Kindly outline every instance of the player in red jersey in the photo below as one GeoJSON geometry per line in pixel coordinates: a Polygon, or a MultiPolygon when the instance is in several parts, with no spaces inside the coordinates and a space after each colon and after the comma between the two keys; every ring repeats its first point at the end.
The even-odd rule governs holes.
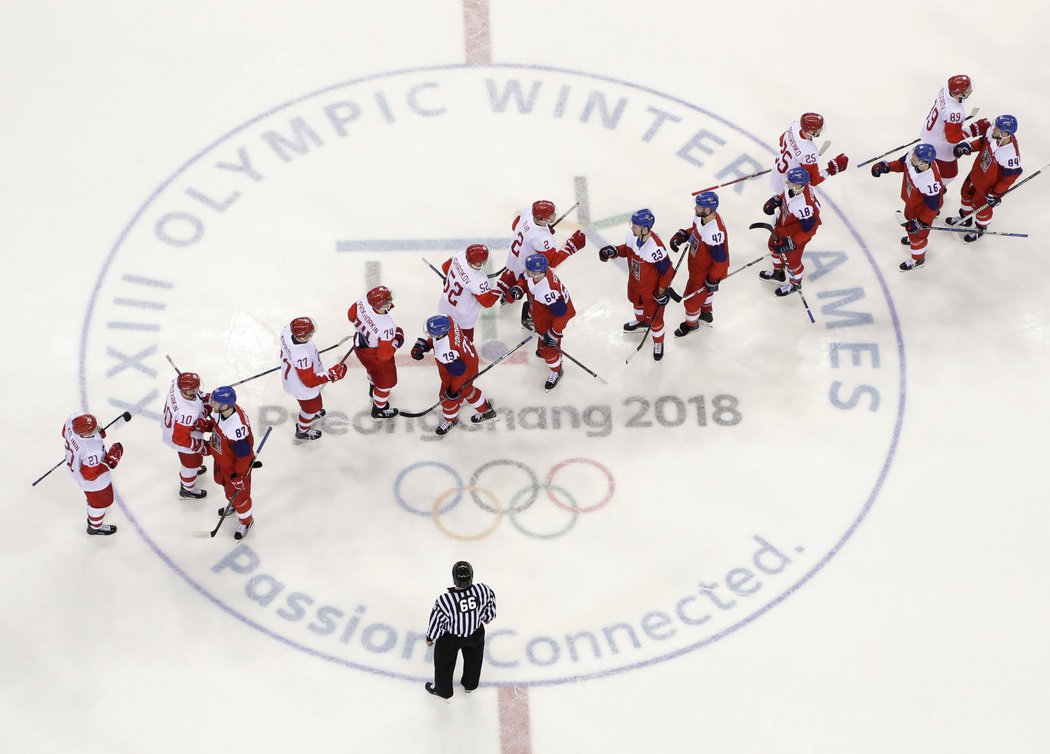
{"type": "Polygon", "coordinates": [[[513,283],[509,290],[513,298],[521,298],[521,291],[527,291],[530,309],[534,322],[535,331],[542,336],[536,353],[548,364],[549,373],[544,386],[547,391],[552,390],[560,381],[562,374],[561,343],[567,324],[577,314],[569,293],[553,270],[552,257],[560,261],[572,253],[552,250],[542,253],[534,253],[525,259],[524,274],[513,283]]]}
{"type": "Polygon", "coordinates": [[[676,337],[683,337],[700,328],[698,322],[713,323],[713,310],[712,299],[719,286],[719,282],[727,276],[729,264],[729,246],[726,228],[717,210],[720,201],[715,193],[709,191],[696,196],[693,223],[690,228],[677,231],[670,241],[671,250],[677,252],[682,244],[688,243],[688,254],[689,277],[683,296],[686,318],[674,332],[676,337]]]}
{"type": "Polygon", "coordinates": [[[804,271],[802,259],[805,247],[814,236],[821,223],[820,206],[809,185],[810,175],[804,168],[793,168],[788,172],[786,186],[780,197],[779,215],[767,245],[771,253],[772,269],[759,272],[760,279],[781,284],[775,291],[777,296],[787,296],[801,287],[804,271]]]}
{"type": "Polygon", "coordinates": [[[901,244],[910,246],[911,257],[900,264],[899,269],[903,272],[923,268],[925,264],[925,251],[931,226],[941,209],[945,190],[941,179],[936,150],[932,144],[922,143],[914,148],[911,153],[891,162],[881,161],[872,165],[871,174],[876,178],[889,172],[903,173],[901,197],[905,204],[904,212],[906,236],[901,238],[901,244]]]}
{"type": "Polygon", "coordinates": [[[249,472],[254,460],[254,438],[246,412],[236,404],[237,396],[233,388],[228,386],[214,388],[210,395],[210,403],[214,425],[207,451],[214,461],[213,475],[215,483],[223,487],[226,499],[236,512],[240,523],[233,537],[238,541],[244,538],[254,523],[251,490],[252,476],[249,472]]]}
{"type": "Polygon", "coordinates": [[[674,270],[662,241],[652,229],[655,223],[654,215],[647,209],[641,209],[631,216],[631,227],[624,244],[617,246],[605,246],[599,252],[599,259],[604,262],[616,257],[627,258],[628,270],[627,296],[634,308],[635,320],[623,325],[624,332],[639,332],[650,324],[654,344],[653,357],[658,361],[663,358],[664,336],[664,311],[669,298],[667,291],[674,274],[674,270]]]}
{"type": "Polygon", "coordinates": [[[465,400],[476,410],[470,421],[476,425],[498,417],[480,389],[471,380],[478,375],[478,356],[471,341],[464,330],[447,315],[436,315],[426,321],[427,338],[418,338],[411,350],[411,357],[418,361],[424,359],[424,354],[432,349],[441,379],[440,395],[443,420],[436,429],[436,434],[440,436],[448,433],[457,423],[461,403],[465,400]]]}
{"type": "Polygon", "coordinates": [[[990,133],[985,129],[974,141],[962,141],[954,147],[954,154],[959,157],[978,151],[973,165],[961,188],[961,206],[958,218],[950,217],[945,220],[949,225],[969,227],[973,221],[973,213],[977,208],[975,229],[964,235],[964,242],[972,243],[983,235],[992,218],[993,210],[1001,201],[1003,196],[1023,172],[1016,135],[1017,119],[1011,115],[1005,114],[997,117],[990,133]]]}

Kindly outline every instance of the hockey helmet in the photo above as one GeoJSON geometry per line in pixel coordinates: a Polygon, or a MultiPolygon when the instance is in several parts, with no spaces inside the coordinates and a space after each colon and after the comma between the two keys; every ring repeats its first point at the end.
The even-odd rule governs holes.
{"type": "Polygon", "coordinates": [[[555,216],[556,210],[554,203],[548,200],[537,200],[532,205],[532,213],[534,221],[538,223],[545,224],[549,223],[555,216]]]}
{"type": "Polygon", "coordinates": [[[812,112],[808,112],[801,115],[799,120],[802,130],[812,134],[822,131],[824,124],[824,119],[822,115],[812,112]]]}
{"type": "Polygon", "coordinates": [[[200,387],[200,377],[195,373],[187,372],[183,372],[178,375],[176,382],[177,387],[180,391],[187,392],[196,392],[200,387]]]}
{"type": "Polygon", "coordinates": [[[71,425],[73,432],[78,435],[86,437],[95,434],[98,428],[97,418],[90,414],[83,414],[73,418],[71,425]]]}
{"type": "Polygon", "coordinates": [[[528,273],[536,273],[545,274],[550,266],[548,260],[543,254],[535,253],[527,257],[525,261],[525,268],[528,273]]]}
{"type": "Polygon", "coordinates": [[[452,575],[454,586],[458,589],[465,589],[471,586],[473,582],[473,570],[471,564],[466,561],[459,561],[453,566],[452,575]]]}
{"type": "Polygon", "coordinates": [[[366,298],[368,303],[372,308],[377,310],[385,304],[389,302],[392,306],[392,293],[386,286],[378,286],[373,288],[367,293],[366,298]]]}
{"type": "Polygon", "coordinates": [[[482,244],[471,244],[466,249],[465,255],[468,263],[472,266],[479,267],[487,261],[489,257],[489,251],[488,247],[482,244]]]}
{"type": "Polygon", "coordinates": [[[937,159],[936,150],[934,146],[928,143],[922,143],[914,147],[913,154],[918,160],[928,164],[932,163],[937,159]]]}
{"type": "Polygon", "coordinates": [[[995,127],[999,129],[1002,133],[1009,135],[1015,134],[1018,126],[1016,118],[1011,115],[1005,114],[997,117],[995,121],[995,127]]]}
{"type": "Polygon", "coordinates": [[[949,78],[947,84],[950,95],[954,97],[961,95],[965,98],[969,94],[972,89],[972,83],[970,77],[966,75],[954,75],[949,78]]]}
{"type": "Polygon", "coordinates": [[[707,208],[713,211],[717,210],[719,203],[718,197],[714,192],[706,191],[697,196],[695,200],[696,206],[700,208],[707,208]]]}
{"type": "Polygon", "coordinates": [[[655,225],[655,218],[649,209],[640,209],[631,215],[631,224],[650,229],[655,225]]]}
{"type": "Polygon", "coordinates": [[[445,337],[451,328],[451,321],[449,317],[444,315],[436,315],[427,319],[425,327],[427,332],[431,337],[438,338],[445,337]]]}
{"type": "Polygon", "coordinates": [[[808,185],[810,182],[810,176],[807,170],[801,167],[796,167],[789,170],[786,175],[787,182],[792,184],[801,185],[808,185]]]}
{"type": "Polygon", "coordinates": [[[211,403],[217,406],[222,406],[231,407],[235,405],[237,400],[237,395],[234,389],[229,386],[221,386],[216,388],[211,392],[210,397],[211,403]]]}
{"type": "Polygon", "coordinates": [[[315,325],[312,319],[308,317],[299,317],[292,320],[290,324],[290,330],[292,335],[299,340],[304,340],[310,338],[314,333],[316,329],[315,325]]]}

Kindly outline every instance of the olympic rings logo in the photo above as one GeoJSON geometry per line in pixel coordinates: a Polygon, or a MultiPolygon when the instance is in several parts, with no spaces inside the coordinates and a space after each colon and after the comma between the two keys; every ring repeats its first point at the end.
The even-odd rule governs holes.
{"type": "Polygon", "coordinates": [[[475,541],[487,538],[497,529],[505,516],[520,533],[533,538],[545,540],[564,536],[575,526],[580,514],[594,512],[609,504],[615,492],[615,481],[610,471],[602,464],[589,458],[569,458],[551,467],[542,483],[534,470],[524,463],[511,459],[498,459],[486,462],[475,470],[466,484],[456,469],[440,461],[421,461],[409,465],[398,474],[394,482],[394,498],[403,509],[417,516],[429,516],[442,534],[461,541],[475,541]],[[442,518],[456,507],[467,495],[480,510],[493,515],[492,523],[477,533],[461,533],[453,531],[442,518]],[[539,501],[541,492],[556,508],[569,514],[566,524],[550,532],[532,531],[522,523],[521,514],[539,501]],[[413,496],[406,490],[410,476],[423,477],[427,468],[435,469],[451,478],[452,484],[434,497],[429,505],[415,507],[409,501],[410,497],[429,497],[429,492],[413,496]],[[580,476],[594,476],[595,471],[601,480],[596,486],[592,480],[584,479],[584,489],[597,487],[596,492],[605,491],[600,497],[595,493],[596,502],[583,501],[565,487],[554,482],[558,474],[575,477],[574,490],[580,482],[580,476]],[[506,506],[492,488],[501,482],[505,485],[509,475],[524,475],[525,483],[509,497],[506,506]]]}

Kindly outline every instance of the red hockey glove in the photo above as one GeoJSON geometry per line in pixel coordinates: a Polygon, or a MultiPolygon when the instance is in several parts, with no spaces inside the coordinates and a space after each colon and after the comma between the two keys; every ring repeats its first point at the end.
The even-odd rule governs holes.
{"type": "Polygon", "coordinates": [[[345,363],[339,362],[330,368],[327,373],[328,381],[331,382],[336,382],[344,378],[347,373],[347,367],[345,363]]]}
{"type": "Polygon", "coordinates": [[[104,460],[105,464],[111,469],[115,469],[117,466],[123,454],[123,446],[118,442],[111,446],[105,455],[104,460]]]}
{"type": "Polygon", "coordinates": [[[418,361],[423,359],[425,353],[432,349],[428,341],[422,338],[418,338],[411,350],[410,354],[413,359],[418,361]]]}
{"type": "Polygon", "coordinates": [[[873,177],[879,177],[890,172],[890,167],[888,162],[884,161],[880,161],[873,164],[870,170],[873,177]]]}
{"type": "Polygon", "coordinates": [[[201,417],[194,423],[193,428],[196,431],[203,433],[212,432],[214,428],[214,422],[211,418],[205,417],[201,417]]]}
{"type": "Polygon", "coordinates": [[[832,159],[827,165],[827,171],[829,175],[834,175],[846,169],[848,165],[848,157],[844,154],[840,154],[832,159]]]}
{"type": "Polygon", "coordinates": [[[571,255],[584,247],[586,243],[586,238],[584,232],[580,230],[576,230],[571,236],[566,243],[566,248],[571,255]]]}
{"type": "Polygon", "coordinates": [[[971,137],[976,137],[981,136],[987,133],[991,126],[991,124],[989,120],[985,118],[981,118],[969,126],[969,133],[971,137]]]}
{"type": "Polygon", "coordinates": [[[766,200],[763,206],[763,212],[767,215],[773,216],[780,205],[780,197],[775,195],[766,200]]]}
{"type": "Polygon", "coordinates": [[[201,438],[195,438],[191,440],[190,452],[203,455],[210,455],[210,445],[201,438]]]}

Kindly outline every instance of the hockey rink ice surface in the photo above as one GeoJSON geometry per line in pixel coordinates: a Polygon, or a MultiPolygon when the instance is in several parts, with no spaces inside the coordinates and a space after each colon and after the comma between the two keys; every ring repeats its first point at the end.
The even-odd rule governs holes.
{"type": "MultiPolygon", "coordinates": [[[[13,0],[0,9],[2,246],[5,257],[5,540],[0,552],[0,752],[647,752],[908,754],[1046,751],[1050,687],[1046,478],[1050,296],[1046,218],[1050,173],[1028,182],[997,207],[991,230],[1030,233],[1029,239],[932,233],[925,271],[900,274],[900,175],[876,179],[855,164],[913,139],[948,75],[970,74],[980,116],[1016,115],[1025,177],[1049,162],[1045,3],[809,4],[792,10],[779,3],[386,2],[77,3],[13,0]],[[237,544],[232,520],[210,539],[222,493],[204,476],[205,501],[179,500],[177,456],[160,441],[161,401],[173,376],[165,354],[213,388],[277,365],[277,333],[293,316],[313,316],[320,348],[350,334],[345,309],[377,283],[394,290],[396,319],[412,342],[435,309],[441,285],[429,269],[472,241],[487,242],[501,267],[515,214],[541,197],[575,210],[558,226],[558,243],[582,227],[588,246],[557,269],[578,308],[563,347],[609,383],[605,385],[570,363],[551,394],[531,342],[479,380],[502,420],[485,426],[432,435],[438,416],[373,422],[361,365],[325,390],[324,438],[308,445],[293,441],[294,404],[273,374],[237,387],[258,438],[274,426],[254,478],[255,528],[237,544]],[[692,221],[692,191],[770,166],[773,144],[789,122],[810,109],[824,114],[830,157],[845,151],[851,167],[818,188],[824,222],[806,253],[805,298],[776,298],[753,266],[724,282],[714,300],[715,327],[674,339],[683,307],[668,306],[666,356],[660,363],[620,326],[630,318],[623,266],[598,263],[599,247],[624,242],[630,212],[648,206],[665,241],[692,221]],[[433,667],[422,637],[431,606],[462,558],[498,596],[479,692],[443,704],[423,691],[433,667]],[[85,535],[83,497],[61,469],[33,488],[29,483],[62,457],[61,423],[84,409],[106,422],[127,409],[135,415],[108,435],[124,445],[108,539],[85,535]]],[[[734,270],[764,254],[765,233],[748,230],[771,191],[764,176],[719,191],[734,270]]],[[[438,400],[434,361],[413,362],[403,348],[392,405],[415,412],[438,400]]],[[[483,366],[523,339],[516,306],[488,311],[476,327],[483,366]]],[[[962,176],[949,185],[943,216],[957,210],[962,176]]]]}

